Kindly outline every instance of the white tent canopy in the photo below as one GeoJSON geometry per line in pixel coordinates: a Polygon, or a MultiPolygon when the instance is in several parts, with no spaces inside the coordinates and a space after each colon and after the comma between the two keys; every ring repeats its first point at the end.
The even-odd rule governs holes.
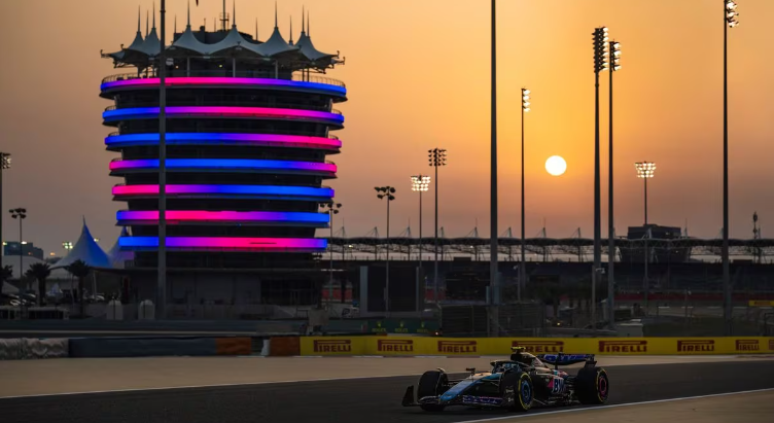
{"type": "Polygon", "coordinates": [[[120,235],[113,246],[108,252],[107,254],[110,260],[112,267],[120,269],[124,268],[126,260],[134,260],[134,253],[130,251],[125,251],[121,250],[119,243],[120,238],[129,236],[127,229],[123,227],[120,235]]]}
{"type": "Polygon", "coordinates": [[[77,261],[81,260],[91,267],[100,268],[107,268],[112,267],[108,256],[99,246],[94,239],[89,230],[84,219],[82,231],[80,237],[69,254],[53,265],[52,268],[64,268],[77,261]]]}

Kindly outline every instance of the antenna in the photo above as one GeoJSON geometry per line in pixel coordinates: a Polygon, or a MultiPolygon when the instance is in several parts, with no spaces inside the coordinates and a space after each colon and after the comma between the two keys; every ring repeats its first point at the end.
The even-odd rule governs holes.
{"type": "Polygon", "coordinates": [[[222,12],[220,22],[221,20],[222,26],[222,31],[226,31],[228,22],[229,21],[229,17],[227,13],[226,4],[226,0],[223,0],[222,12]]]}
{"type": "Polygon", "coordinates": [[[233,3],[232,24],[232,28],[236,28],[236,0],[234,0],[233,3]]]}

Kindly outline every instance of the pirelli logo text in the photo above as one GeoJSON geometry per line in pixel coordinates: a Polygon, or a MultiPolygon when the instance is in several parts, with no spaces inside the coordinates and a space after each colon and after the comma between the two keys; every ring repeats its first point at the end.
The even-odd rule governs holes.
{"type": "Polygon", "coordinates": [[[749,340],[743,340],[737,339],[735,343],[736,347],[736,351],[741,352],[745,352],[760,351],[760,345],[759,340],[755,339],[749,340]]]}
{"type": "Polygon", "coordinates": [[[341,340],[314,340],[313,343],[314,352],[321,353],[351,353],[352,349],[351,340],[347,339],[343,339],[341,340]]]}
{"type": "Polygon", "coordinates": [[[459,353],[463,354],[468,353],[477,353],[477,341],[438,341],[438,353],[459,353]]]}
{"type": "Polygon", "coordinates": [[[609,341],[599,341],[599,353],[646,353],[648,341],[646,340],[611,340],[609,341]]]}
{"type": "Polygon", "coordinates": [[[546,353],[556,353],[564,351],[564,341],[537,341],[515,340],[512,343],[512,347],[523,347],[527,352],[535,354],[546,353]]]}
{"type": "Polygon", "coordinates": [[[715,352],[715,340],[677,340],[677,351],[680,352],[715,352]]]}
{"type": "Polygon", "coordinates": [[[377,348],[379,352],[413,352],[414,350],[413,340],[377,340],[377,348]]]}

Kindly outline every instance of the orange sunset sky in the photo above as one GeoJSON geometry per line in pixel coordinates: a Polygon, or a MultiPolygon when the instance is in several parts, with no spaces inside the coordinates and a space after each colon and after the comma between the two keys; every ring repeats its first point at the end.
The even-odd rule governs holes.
{"type": "MultiPolygon", "coordinates": [[[[616,226],[622,234],[627,226],[643,224],[642,183],[635,175],[634,161],[656,161],[656,178],[650,182],[650,223],[689,227],[690,236],[714,238],[720,235],[722,208],[722,0],[501,0],[498,5],[500,208],[500,231],[519,227],[519,181],[520,87],[532,90],[532,109],[527,118],[527,237],[536,236],[546,220],[548,237],[570,237],[579,226],[586,237],[593,235],[593,193],[594,81],[591,36],[594,26],[608,25],[611,37],[622,43],[622,70],[616,74],[616,226]],[[549,177],[544,168],[545,159],[554,154],[565,156],[569,169],[563,177],[549,177]]],[[[279,0],[280,29],[287,39],[291,15],[297,40],[303,5],[311,11],[313,40],[320,51],[341,52],[348,62],[327,75],[346,82],[350,101],[337,107],[346,115],[342,154],[332,158],[339,166],[339,178],[331,182],[343,207],[336,221],[336,231],[344,221],[348,236],[363,236],[376,225],[384,235],[386,206],[374,194],[373,186],[389,184],[398,188],[391,214],[391,233],[397,235],[411,222],[413,234],[418,232],[418,196],[410,190],[410,175],[429,172],[427,150],[436,146],[448,149],[448,166],[441,169],[440,222],[449,237],[464,236],[478,223],[480,237],[489,236],[489,86],[490,82],[489,1],[483,0],[279,0]]],[[[13,153],[13,168],[4,173],[4,207],[27,207],[24,239],[62,255],[61,241],[76,241],[83,215],[106,250],[119,234],[114,212],[126,205],[112,202],[110,188],[123,180],[108,176],[108,163],[116,154],[104,151],[103,139],[111,130],[101,125],[101,111],[111,103],[97,96],[102,77],[127,71],[113,69],[111,60],[100,59],[99,50],[115,51],[135,37],[138,4],[144,12],[152,7],[152,0],[2,0],[0,6],[3,67],[0,71],[0,150],[13,153]]],[[[774,0],[738,0],[742,25],[729,33],[729,80],[731,237],[751,238],[753,211],[759,212],[765,238],[774,223],[774,199],[771,139],[774,132],[774,62],[769,55],[774,36],[774,0]]],[[[273,28],[273,0],[238,0],[237,23],[240,31],[253,33],[257,16],[263,41],[273,28]]],[[[603,234],[607,234],[607,73],[602,75],[603,234]]],[[[210,28],[221,7],[221,0],[203,0],[191,11],[195,27],[206,19],[210,28]]],[[[185,25],[186,0],[167,0],[169,32],[176,14],[180,31],[185,25]]],[[[432,187],[425,199],[424,235],[432,234],[432,187]]],[[[6,212],[3,222],[5,240],[18,240],[18,227],[6,212]]]]}

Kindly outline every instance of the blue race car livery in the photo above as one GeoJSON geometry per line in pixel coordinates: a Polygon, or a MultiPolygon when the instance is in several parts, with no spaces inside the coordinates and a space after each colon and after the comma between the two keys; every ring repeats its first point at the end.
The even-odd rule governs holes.
{"type": "Polygon", "coordinates": [[[587,354],[543,354],[536,356],[526,352],[523,347],[514,347],[510,360],[492,360],[490,371],[477,373],[473,368],[466,369],[470,375],[463,380],[451,380],[443,369],[425,372],[416,386],[409,386],[404,395],[403,406],[418,406],[427,411],[442,411],[445,407],[457,405],[483,407],[502,407],[517,411],[526,411],[535,406],[552,406],[571,405],[576,403],[589,404],[602,404],[606,402],[609,392],[609,381],[605,370],[596,366],[595,356],[587,354]],[[577,363],[586,363],[575,376],[559,370],[559,366],[568,365],[577,363]]]}

